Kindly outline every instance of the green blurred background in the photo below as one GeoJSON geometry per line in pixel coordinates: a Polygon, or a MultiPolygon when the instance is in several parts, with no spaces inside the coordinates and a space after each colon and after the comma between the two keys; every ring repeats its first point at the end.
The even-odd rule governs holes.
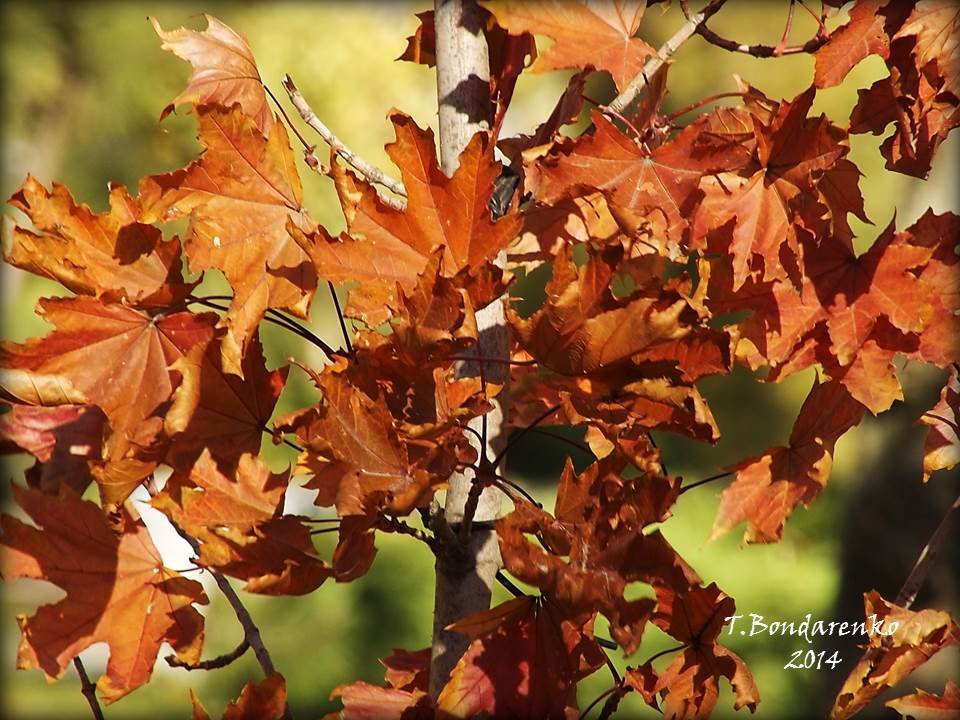
{"type": "MultiPolygon", "coordinates": [[[[160,110],[184,87],[189,66],[162,50],[146,16],[155,15],[165,29],[205,26],[201,13],[211,13],[248,36],[265,82],[277,93],[283,72],[290,73],[322,119],[350,146],[375,164],[390,168],[382,144],[392,139],[386,112],[394,106],[435,127],[437,102],[432,71],[397,61],[425,3],[99,2],[7,2],[0,5],[0,65],[2,162],[0,196],[10,197],[28,173],[67,184],[78,200],[104,210],[110,180],[135,186],[139,177],[180,167],[198,154],[193,118],[180,112],[158,125],[160,110]]],[[[958,490],[957,474],[945,473],[920,487],[921,430],[912,423],[936,398],[944,373],[910,365],[901,371],[907,400],[880,418],[870,418],[839,441],[831,484],[810,511],[798,510],[779,545],[741,548],[738,532],[705,546],[724,480],[683,496],[663,531],[707,582],[715,581],[737,600],[738,613],[761,613],[769,619],[854,619],[862,615],[861,592],[875,586],[892,599],[928,535],[958,490]]],[[[326,584],[308,598],[244,597],[287,683],[295,716],[316,717],[338,705],[326,699],[334,686],[354,680],[383,681],[378,659],[398,647],[416,649],[429,644],[432,606],[432,559],[422,545],[390,536],[381,538],[375,567],[366,577],[347,585],[326,584]]],[[[773,386],[740,369],[732,376],[703,383],[724,437],[714,448],[659,434],[669,470],[691,481],[717,473],[722,467],[787,440],[794,417],[813,380],[812,370],[773,386]]],[[[882,138],[853,136],[851,157],[865,175],[861,183],[872,226],[853,221],[862,251],[895,214],[902,229],[931,206],[939,212],[957,209],[957,138],[944,143],[928,183],[887,172],[877,149],[882,138]]],[[[48,685],[39,671],[14,673],[18,634],[15,617],[63,595],[45,582],[20,581],[3,587],[0,621],[0,716],[11,718],[82,717],[88,712],[72,667],[60,682],[48,685]]],[[[667,112],[705,96],[735,89],[734,72],[775,99],[792,98],[810,85],[814,62],[804,55],[766,61],[727,53],[694,38],[677,53],[668,78],[667,112]]],[[[761,693],[760,719],[818,716],[860,653],[839,645],[843,661],[836,670],[783,670],[793,650],[808,649],[800,640],[732,637],[729,644],[752,667],[761,693]]],[[[259,670],[249,652],[241,661],[214,673],[174,671],[158,660],[153,681],[106,711],[109,718],[187,717],[192,686],[214,717],[259,670]]],[[[56,285],[5,266],[2,270],[3,337],[20,341],[48,330],[31,312],[37,298],[63,291],[56,285]]],[[[550,506],[566,445],[533,436],[520,442],[511,457],[511,474],[550,506]]],[[[710,24],[744,42],[777,42],[788,2],[731,1],[710,24]]],[[[523,76],[504,133],[528,132],[549,113],[569,74],[553,73],[523,76]]],[[[883,63],[874,56],[856,67],[842,87],[820,92],[815,108],[843,126],[857,92],[885,74],[883,63]]],[[[209,589],[206,657],[230,650],[242,637],[236,620],[214,588],[209,589]]],[[[959,607],[955,540],[929,580],[917,606],[959,607]]],[[[301,166],[308,208],[334,233],[344,227],[330,183],[301,166]]],[[[958,652],[945,652],[903,687],[942,690],[944,678],[960,676],[958,652]]],[[[639,33],[656,47],[683,22],[679,7],[649,9],[639,33]]],[[[290,355],[316,362],[309,348],[269,327],[264,331],[270,364],[277,365],[290,355]]],[[[327,297],[314,304],[313,328],[332,344],[340,341],[327,297]]],[[[654,628],[634,658],[614,660],[622,670],[671,645],[668,638],[654,628]]],[[[278,413],[315,400],[305,383],[297,380],[284,392],[278,413]]],[[[581,707],[611,684],[603,670],[582,684],[581,707]]],[[[105,647],[94,647],[82,655],[92,676],[104,669],[105,647]]],[[[622,704],[622,717],[656,716],[632,696],[622,704]]],[[[800,41],[813,34],[813,22],[798,10],[793,37],[800,41]]],[[[610,97],[610,81],[595,75],[588,95],[610,97]]],[[[715,717],[733,717],[731,695],[724,689],[715,717]]],[[[280,468],[291,458],[271,446],[270,462],[280,468]]],[[[180,548],[164,534],[160,547],[175,559],[180,548]]],[[[291,505],[306,508],[310,496],[292,492],[291,505]]],[[[7,464],[5,474],[15,479],[23,464],[7,464]]]]}

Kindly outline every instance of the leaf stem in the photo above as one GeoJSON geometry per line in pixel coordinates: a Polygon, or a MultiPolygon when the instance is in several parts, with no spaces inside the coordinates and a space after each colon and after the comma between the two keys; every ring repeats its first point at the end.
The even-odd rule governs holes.
{"type": "Polygon", "coordinates": [[[89,705],[93,716],[97,720],[104,720],[104,716],[96,695],[96,686],[91,681],[79,656],[77,656],[72,660],[81,682],[81,690],[89,705]]]}
{"type": "Polygon", "coordinates": [[[520,430],[520,432],[510,438],[506,445],[497,455],[492,462],[493,467],[498,467],[500,462],[522,437],[551,415],[562,407],[558,404],[549,408],[531,423],[520,430]]]}
{"type": "Polygon", "coordinates": [[[727,477],[733,474],[733,472],[727,472],[717,474],[682,487],[678,494],[682,494],[701,485],[720,479],[727,477]]]}
{"type": "Polygon", "coordinates": [[[337,315],[346,349],[349,355],[353,355],[354,351],[346,323],[333,282],[328,279],[328,286],[337,315]]]}

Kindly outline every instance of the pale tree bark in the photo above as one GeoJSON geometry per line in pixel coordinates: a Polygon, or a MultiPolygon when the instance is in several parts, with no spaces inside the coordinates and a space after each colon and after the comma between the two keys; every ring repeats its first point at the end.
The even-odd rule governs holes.
{"type": "MultiPolygon", "coordinates": [[[[489,131],[491,111],[489,95],[489,60],[481,13],[473,0],[436,0],[435,19],[440,151],[442,170],[451,176],[459,164],[459,155],[476,132],[489,131]]],[[[489,608],[493,582],[501,562],[496,533],[487,525],[473,528],[466,545],[458,546],[453,533],[447,533],[447,539],[437,556],[434,625],[430,679],[431,695],[436,698],[468,644],[464,635],[443,630],[446,626],[472,613],[489,608]]],[[[475,354],[483,357],[509,359],[509,336],[502,303],[496,302],[476,314],[480,341],[475,354]]],[[[504,420],[506,411],[508,367],[505,363],[484,364],[484,373],[488,382],[502,384],[505,388],[496,399],[493,411],[486,416],[487,457],[493,460],[505,446],[507,433],[504,420]]],[[[451,476],[443,514],[446,522],[454,525],[462,521],[473,478],[472,470],[451,476]]],[[[474,517],[475,522],[491,521],[499,516],[502,494],[494,488],[487,488],[480,497],[474,517]]],[[[459,370],[462,375],[478,375],[481,371],[477,363],[466,363],[459,370]]],[[[470,425],[479,433],[483,433],[482,422],[478,419],[470,425]]]]}

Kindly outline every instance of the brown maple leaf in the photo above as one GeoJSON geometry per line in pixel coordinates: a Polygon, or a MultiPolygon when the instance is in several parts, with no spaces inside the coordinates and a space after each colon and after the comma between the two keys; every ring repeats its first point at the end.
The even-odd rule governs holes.
{"type": "Polygon", "coordinates": [[[447,629],[466,634],[472,642],[455,667],[437,699],[437,711],[456,717],[473,717],[484,712],[494,717],[509,717],[521,719],[565,718],[568,708],[576,708],[576,682],[604,664],[603,652],[592,636],[592,619],[566,617],[543,598],[519,597],[486,611],[467,616],[447,629]],[[518,671],[524,682],[517,682],[518,671]]]}
{"type": "Polygon", "coordinates": [[[704,587],[695,587],[681,591],[665,586],[656,586],[658,609],[652,621],[670,635],[684,644],[684,648],[667,668],[660,672],[650,694],[659,694],[662,699],[662,711],[665,717],[678,718],[705,718],[711,715],[718,698],[718,684],[721,677],[728,678],[734,692],[736,710],[747,707],[753,712],[761,699],[749,669],[739,656],[716,642],[726,618],[732,616],[735,610],[734,600],[726,595],[714,584],[704,587]]]}
{"type": "Polygon", "coordinates": [[[175,238],[164,243],[160,230],[144,222],[144,214],[140,202],[131,198],[124,186],[111,185],[109,211],[97,215],[86,204],[77,204],[65,186],[54,182],[50,191],[29,174],[23,185],[9,200],[10,204],[24,212],[40,232],[39,234],[13,224],[4,228],[4,259],[10,264],[33,273],[59,282],[77,294],[92,295],[106,302],[122,302],[142,306],[168,305],[183,299],[191,286],[184,283],[181,275],[180,242],[175,238]]]}
{"type": "Polygon", "coordinates": [[[896,685],[943,648],[960,644],[960,629],[947,612],[932,610],[913,611],[888,602],[874,590],[864,594],[865,616],[865,630],[869,640],[867,650],[847,677],[836,698],[829,716],[831,720],[846,720],[864,708],[883,691],[896,685]]]}
{"type": "Polygon", "coordinates": [[[238,375],[242,373],[241,361],[256,327],[268,307],[284,309],[300,317],[305,317],[317,283],[314,269],[287,231],[287,221],[308,232],[315,225],[302,205],[302,188],[284,125],[276,123],[266,137],[237,104],[228,109],[212,105],[198,106],[199,139],[206,149],[200,157],[181,171],[144,178],[140,184],[140,199],[149,218],[164,222],[189,215],[190,222],[186,248],[190,270],[221,269],[235,291],[229,310],[221,322],[228,329],[222,345],[224,370],[238,375]]]}
{"type": "Polygon", "coordinates": [[[937,404],[919,418],[918,422],[928,426],[924,446],[923,469],[923,482],[928,481],[932,473],[941,470],[953,468],[960,462],[960,378],[957,367],[952,367],[937,404]]]}
{"type": "Polygon", "coordinates": [[[866,408],[855,400],[838,381],[821,383],[816,382],[804,402],[792,430],[788,446],[771,448],[762,455],[745,460],[729,469],[736,472],[736,479],[724,491],[709,540],[713,540],[745,520],[749,524],[744,536],[745,543],[774,542],[780,539],[785,521],[799,503],[809,506],[825,486],[830,474],[834,447],[838,438],[862,419],[866,408]]]}
{"type": "Polygon", "coordinates": [[[173,438],[165,460],[176,469],[186,473],[204,449],[208,450],[224,472],[231,472],[242,454],[259,454],[262,437],[285,383],[289,368],[268,371],[260,341],[254,336],[242,361],[243,379],[223,369],[219,342],[197,345],[170,367],[184,378],[176,391],[178,401],[175,405],[188,406],[183,418],[169,413],[165,418],[165,431],[173,438]]]}
{"type": "MultiPolygon", "coordinates": [[[[258,683],[248,681],[244,686],[237,700],[228,703],[221,720],[279,720],[287,712],[287,691],[284,677],[278,673],[272,673],[258,683]]],[[[191,689],[192,720],[211,720],[209,715],[193,691],[191,689]]]]}
{"type": "MultiPolygon", "coordinates": [[[[240,458],[233,480],[222,473],[206,449],[192,468],[188,479],[173,477],[171,486],[153,499],[153,505],[165,513],[175,524],[201,543],[198,563],[247,581],[246,591],[275,595],[283,594],[302,595],[313,591],[328,578],[336,576],[339,568],[331,567],[317,557],[309,530],[298,516],[283,515],[283,500],[288,481],[286,474],[272,474],[258,456],[245,455],[240,458]]],[[[372,535],[366,537],[368,549],[368,567],[373,558],[372,535]]],[[[344,575],[354,571],[353,566],[344,569],[344,575]]]]}
{"type": "Polygon", "coordinates": [[[890,39],[884,27],[887,19],[880,9],[886,4],[884,0],[858,0],[849,13],[850,19],[846,24],[831,31],[828,41],[814,53],[815,61],[815,83],[818,88],[832,87],[841,83],[851,69],[861,61],[870,55],[878,55],[886,60],[889,54],[890,39]]]}
{"type": "MultiPolygon", "coordinates": [[[[487,206],[501,165],[493,159],[493,146],[482,133],[475,136],[461,155],[458,170],[449,179],[438,166],[432,130],[421,130],[410,117],[395,111],[390,116],[398,138],[385,149],[398,167],[408,194],[407,207],[400,212],[383,204],[374,188],[344,169],[334,172],[347,221],[348,234],[334,240],[321,228],[313,235],[291,228],[292,235],[311,257],[319,275],[337,283],[360,282],[359,288],[351,293],[350,305],[361,310],[353,313],[373,327],[390,316],[383,310],[397,306],[396,285],[410,292],[433,254],[443,247],[442,273],[450,278],[465,270],[473,275],[496,257],[518,233],[521,220],[517,213],[510,213],[495,223],[487,206]]],[[[481,303],[473,296],[475,310],[491,300],[481,303]]]]}
{"type": "Polygon", "coordinates": [[[960,716],[960,688],[952,680],[947,680],[944,689],[942,697],[919,689],[915,693],[888,701],[884,705],[898,711],[902,718],[913,718],[917,720],[949,720],[960,716]]]}
{"type": "Polygon", "coordinates": [[[554,44],[542,51],[531,69],[535,72],[588,67],[609,72],[620,90],[624,89],[641,70],[648,59],[657,55],[656,51],[644,41],[635,37],[644,13],[646,3],[642,0],[619,0],[609,3],[568,2],[559,0],[532,3],[507,0],[483,0],[482,5],[491,11],[499,24],[514,34],[527,33],[549,36],[554,44]]]}
{"type": "Polygon", "coordinates": [[[57,497],[13,485],[14,499],[40,528],[32,527],[10,516],[2,516],[3,579],[30,578],[50,581],[66,591],[66,597],[53,605],[43,605],[33,617],[18,616],[22,637],[18,653],[18,668],[41,668],[50,680],[61,677],[75,656],[94,643],[106,642],[111,650],[106,672],[98,681],[98,689],[106,702],[113,702],[149,681],[162,642],[168,642],[184,662],[193,663],[199,660],[203,636],[203,618],[192,605],[208,603],[201,585],[165,567],[143,523],[122,509],[117,532],[113,530],[99,507],[83,500],[65,486],[57,497]]]}
{"type": "MultiPolygon", "coordinates": [[[[16,397],[21,397],[20,387],[61,381],[77,391],[85,403],[97,405],[107,416],[115,439],[109,453],[114,459],[127,458],[128,450],[152,444],[161,428],[160,420],[166,411],[179,378],[168,368],[196,345],[208,343],[213,336],[216,315],[182,312],[151,317],[135,309],[82,297],[40,300],[39,313],[56,327],[44,338],[30,340],[23,344],[4,343],[0,348],[3,386],[16,397]]],[[[110,502],[122,501],[150,469],[141,474],[128,476],[114,483],[99,478],[104,501],[110,502]]]]}
{"type": "Polygon", "coordinates": [[[245,36],[213,17],[205,14],[208,27],[202,32],[182,28],[172,31],[164,31],[154,17],[149,18],[162,43],[162,47],[193,65],[193,72],[186,88],[162,111],[161,120],[173,111],[176,105],[188,103],[194,106],[217,104],[227,107],[237,102],[245,114],[253,120],[264,135],[269,137],[274,121],[254,57],[245,36]]]}

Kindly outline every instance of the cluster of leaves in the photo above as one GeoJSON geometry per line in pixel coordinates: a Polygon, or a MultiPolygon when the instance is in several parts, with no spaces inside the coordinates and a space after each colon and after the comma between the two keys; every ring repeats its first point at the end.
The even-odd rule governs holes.
{"type": "MultiPolygon", "coordinates": [[[[49,190],[30,176],[10,201],[34,226],[6,225],[5,261],[61,283],[73,295],[42,300],[37,312],[55,327],[44,338],[2,345],[3,448],[37,458],[13,496],[37,527],[3,517],[3,578],[44,578],[67,591],[64,600],[22,618],[18,665],[58,678],[82,649],[103,640],[111,652],[99,695],[111,703],[147,682],[163,641],[189,666],[201,660],[205,595],[200,585],[165,567],[128,498],[139,485],[195,548],[199,567],[245,581],[248,593],[300,595],[363,575],[375,558],[375,532],[404,532],[438,547],[438,540],[406,522],[425,509],[453,472],[473,469],[476,487],[497,486],[514,506],[496,525],[506,572],[536,590],[452,626],[472,641],[436,700],[428,695],[429,649],[388,657],[385,688],[356,682],[336,689],[345,717],[576,716],[576,683],[607,662],[592,626],[603,615],[618,646],[632,656],[650,622],[680,643],[661,670],[649,660],[628,672],[609,692],[608,711],[629,691],[670,717],[706,717],[716,705],[721,677],[732,685],[736,707],[755,709],[760,697],[744,661],[717,641],[735,602],[686,563],[657,529],[685,488],[666,471],[649,433],[660,429],[715,443],[721,433],[696,382],[741,363],[774,381],[816,365],[820,371],[787,443],[727,469],[736,477],[723,494],[712,537],[746,522],[745,542],[776,542],[794,508],[812,503],[828,482],[835,443],[845,431],[903,398],[893,361],[898,356],[952,370],[939,404],[931,412],[923,477],[958,463],[958,216],[928,212],[905,231],[890,225],[865,254],[856,255],[848,214],[867,221],[847,133],[897,129],[881,148],[891,169],[923,176],[958,115],[956,11],[949,3],[857,1],[846,24],[817,49],[814,84],[796,98],[778,101],[743,83],[735,106],[715,108],[680,128],[660,112],[668,68],[659,68],[639,105],[627,116],[597,107],[579,137],[560,132],[580,116],[587,73],[608,72],[622,91],[658,53],[636,36],[645,3],[531,3],[485,0],[493,132],[474,136],[451,178],[440,172],[432,133],[398,110],[390,113],[397,140],[386,148],[401,175],[406,200],[387,198],[333,154],[326,172],[336,188],[348,229],[336,238],[310,218],[285,124],[272,114],[247,40],[212,17],[205,31],[156,29],[165,47],[194,66],[189,85],[162,114],[182,104],[196,114],[203,153],[184,169],[141,179],[136,198],[123,186],[110,187],[110,210],[96,214],[56,183],[49,190]],[[478,342],[475,312],[506,297],[514,279],[547,263],[553,264],[544,304],[526,317],[511,307],[510,425],[570,424],[582,427],[594,461],[579,473],[568,460],[552,514],[533,502],[471,445],[465,424],[487,413],[501,386],[457,373],[457,365],[478,342]],[[297,363],[321,392],[317,403],[269,424],[290,368],[268,369],[257,332],[264,320],[302,330],[320,279],[351,287],[344,311],[345,349],[324,348],[329,361],[318,369],[297,363]],[[497,139],[517,78],[531,70],[577,69],[551,116],[529,136],[497,139]],[[869,53],[884,57],[891,75],[864,92],[845,127],[809,114],[817,89],[836,84],[869,53]],[[284,490],[301,476],[338,520],[339,542],[328,560],[313,547],[311,518],[284,513],[284,490]],[[301,450],[294,468],[273,474],[259,455],[264,432],[301,450]],[[234,289],[228,305],[195,294],[201,278],[185,279],[183,261],[192,274],[220,270],[234,289]],[[497,150],[520,181],[514,200],[491,212],[492,196],[504,169],[497,150]],[[188,217],[186,238],[165,237],[160,226],[188,217]],[[626,592],[634,582],[651,588],[644,598],[626,592]],[[79,497],[93,482],[100,504],[79,497]],[[538,55],[534,32],[553,41],[538,55]],[[165,467],[170,475],[159,490],[155,474],[165,467]]],[[[837,717],[848,717],[943,646],[960,642],[958,626],[946,614],[898,607],[868,593],[865,612],[895,617],[911,632],[871,649],[838,697],[837,717]]],[[[278,717],[286,713],[283,677],[271,672],[260,685],[249,685],[223,717],[278,717]]],[[[434,64],[433,18],[426,12],[402,60],[434,64]]],[[[903,698],[900,705],[956,701],[955,685],[941,699],[903,698]]],[[[195,717],[208,717],[195,698],[195,717]]]]}

